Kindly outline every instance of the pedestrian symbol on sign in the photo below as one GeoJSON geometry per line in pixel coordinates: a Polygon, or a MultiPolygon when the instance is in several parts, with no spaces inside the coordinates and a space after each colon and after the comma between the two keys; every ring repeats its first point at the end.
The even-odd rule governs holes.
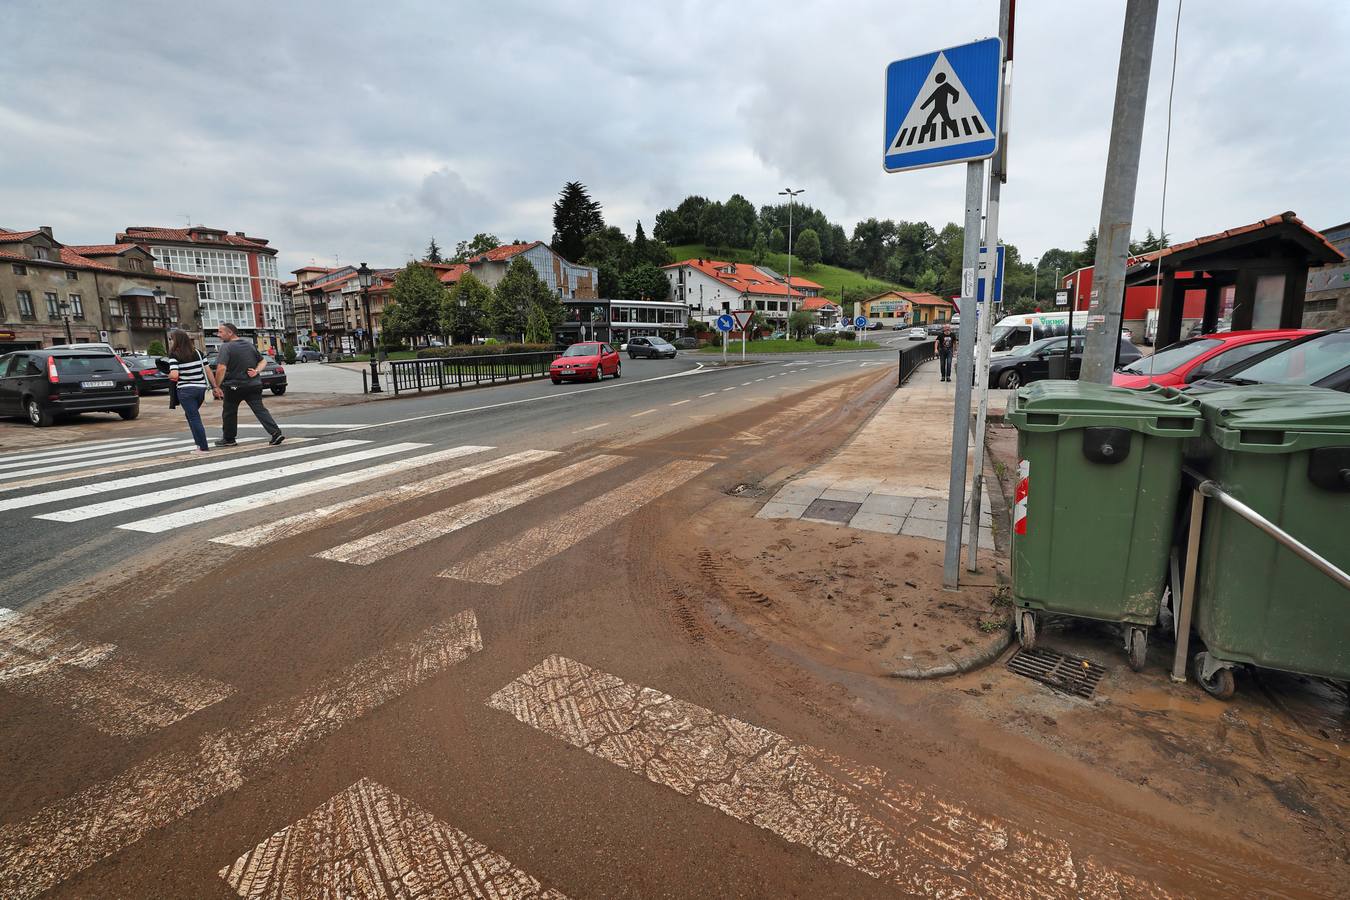
{"type": "Polygon", "coordinates": [[[939,53],[923,89],[916,98],[888,150],[889,155],[909,150],[942,148],[976,140],[987,140],[993,132],[947,60],[945,53],[939,53]]]}

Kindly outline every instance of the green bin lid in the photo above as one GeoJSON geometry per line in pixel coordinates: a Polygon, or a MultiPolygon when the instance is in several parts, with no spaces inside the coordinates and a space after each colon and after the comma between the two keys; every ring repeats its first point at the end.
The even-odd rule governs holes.
{"type": "Polygon", "coordinates": [[[1172,388],[1153,386],[1143,389],[1130,389],[1079,381],[1049,380],[1036,382],[1016,392],[1009,402],[1006,418],[1021,430],[1053,430],[1110,425],[1163,436],[1185,437],[1199,434],[1201,427],[1200,409],[1196,400],[1172,388]]]}
{"type": "Polygon", "coordinates": [[[1350,445],[1350,395],[1329,389],[1298,385],[1243,385],[1205,392],[1197,396],[1211,439],[1227,449],[1244,449],[1260,452],[1290,452],[1313,447],[1350,445]]]}

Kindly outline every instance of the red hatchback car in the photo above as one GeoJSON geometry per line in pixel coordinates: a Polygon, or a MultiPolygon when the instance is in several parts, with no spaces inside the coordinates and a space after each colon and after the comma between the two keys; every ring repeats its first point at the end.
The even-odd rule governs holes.
{"type": "Polygon", "coordinates": [[[612,375],[616,378],[621,377],[621,363],[619,353],[609,345],[601,342],[579,342],[568,347],[550,366],[550,378],[554,384],[559,384],[565,379],[581,379],[599,381],[606,375],[612,375]]]}
{"type": "Polygon", "coordinates": [[[1308,329],[1280,329],[1238,331],[1208,334],[1174,343],[1117,370],[1113,377],[1113,385],[1128,388],[1143,388],[1151,384],[1181,388],[1188,384],[1211,375],[1281,344],[1315,332],[1308,329]]]}

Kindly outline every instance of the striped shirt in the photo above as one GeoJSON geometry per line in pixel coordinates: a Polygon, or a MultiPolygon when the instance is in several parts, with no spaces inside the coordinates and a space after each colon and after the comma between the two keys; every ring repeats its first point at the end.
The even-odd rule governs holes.
{"type": "Polygon", "coordinates": [[[175,359],[170,358],[170,371],[180,373],[177,385],[179,389],[186,387],[199,387],[203,389],[209,387],[203,367],[204,361],[199,352],[197,358],[186,362],[180,362],[175,359]]]}

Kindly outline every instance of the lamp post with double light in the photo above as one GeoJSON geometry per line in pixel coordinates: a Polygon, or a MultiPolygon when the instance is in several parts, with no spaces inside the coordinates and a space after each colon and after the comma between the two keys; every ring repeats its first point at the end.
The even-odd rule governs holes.
{"type": "Polygon", "coordinates": [[[787,249],[788,253],[787,260],[787,304],[789,317],[792,311],[792,287],[791,282],[792,260],[793,202],[796,196],[803,193],[805,189],[794,189],[786,188],[778,193],[789,197],[789,225],[787,239],[787,249]]]}
{"type": "Polygon", "coordinates": [[[361,289],[371,373],[370,393],[382,393],[382,388],[379,380],[378,365],[375,350],[375,332],[371,318],[369,294],[369,290],[373,282],[373,272],[364,261],[357,270],[358,282],[361,289]]]}

